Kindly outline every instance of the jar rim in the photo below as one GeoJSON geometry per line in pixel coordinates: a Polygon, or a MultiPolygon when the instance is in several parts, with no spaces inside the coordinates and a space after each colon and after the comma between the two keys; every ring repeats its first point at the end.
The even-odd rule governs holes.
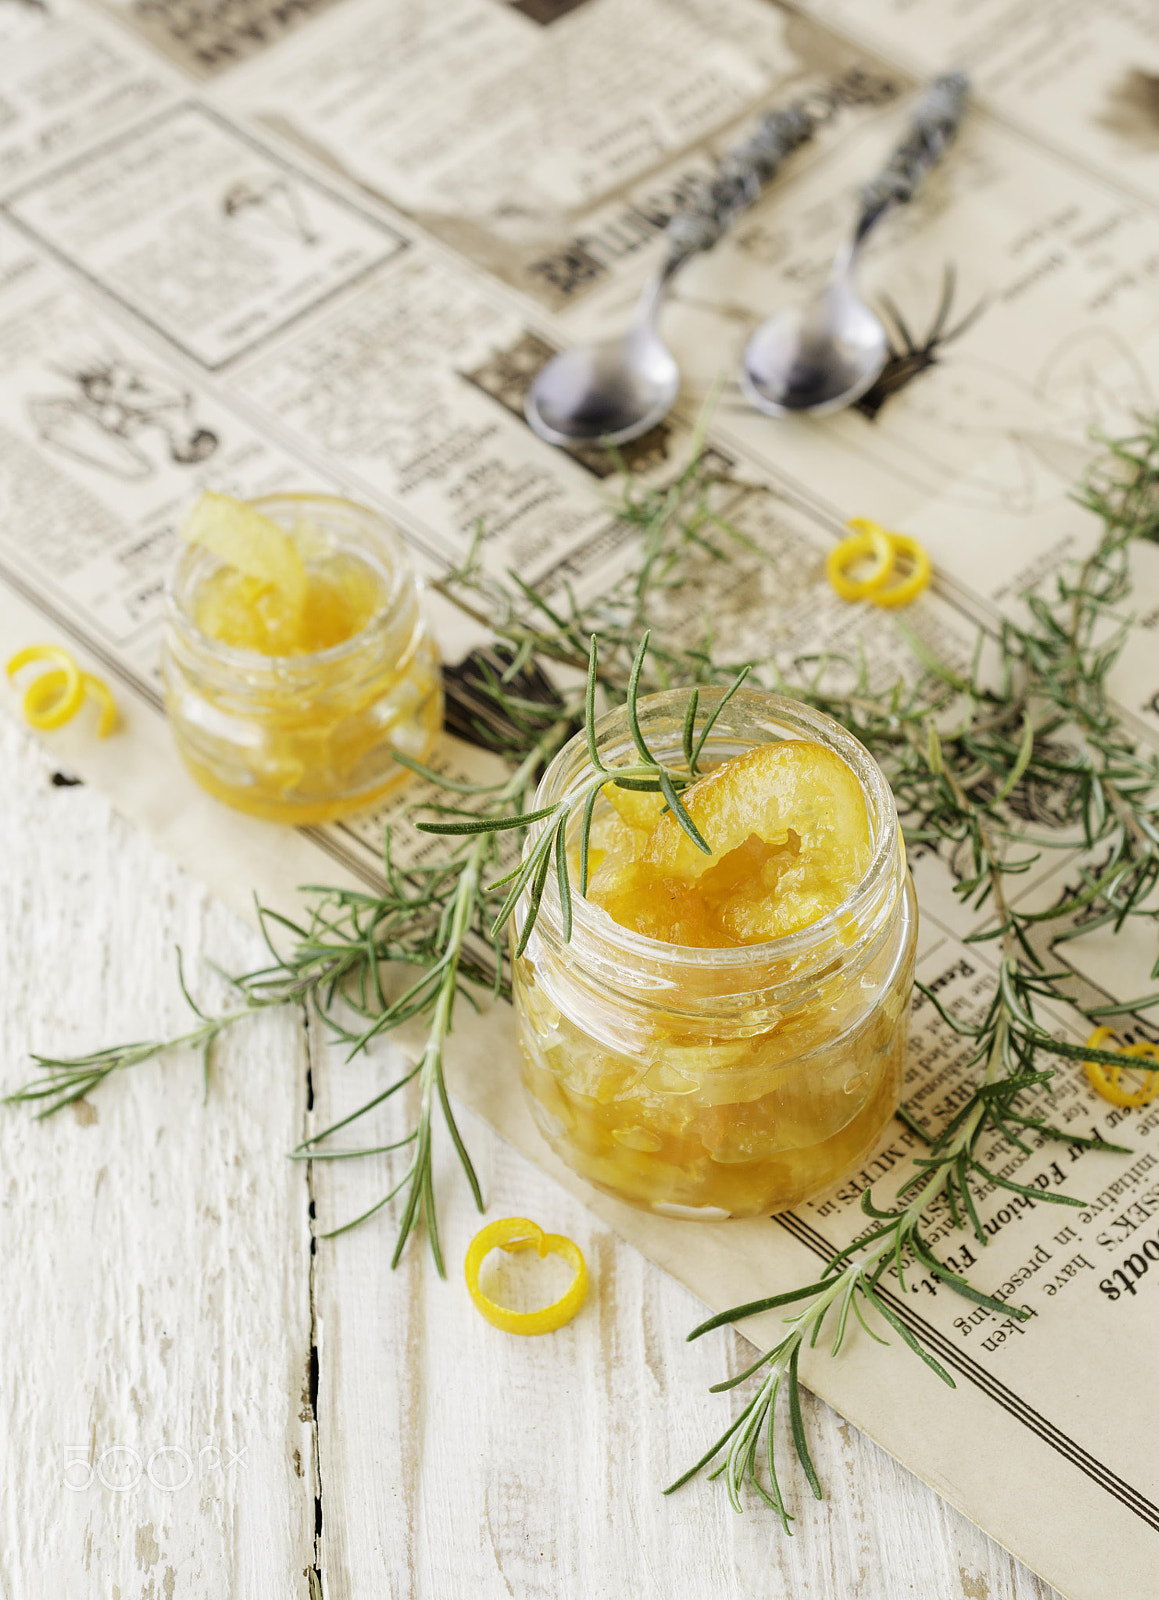
{"type": "Polygon", "coordinates": [[[185,544],[166,578],[164,599],[167,619],[194,645],[209,653],[218,663],[251,673],[269,671],[281,677],[294,673],[312,673],[358,655],[377,631],[390,623],[406,593],[408,579],[417,584],[409,550],[397,526],[378,511],[345,497],[309,491],[274,491],[248,499],[245,503],[277,522],[277,509],[312,507],[355,517],[367,523],[386,547],[390,560],[384,574],[389,580],[383,600],[354,635],[322,650],[285,655],[267,654],[227,644],[204,633],[178,595],[178,584],[192,576],[197,565],[214,555],[202,546],[185,544]]]}
{"type": "MultiPolygon", "coordinates": [[[[874,838],[874,853],[860,881],[840,903],[806,926],[771,940],[735,946],[699,947],[670,944],[622,926],[576,891],[572,896],[573,941],[577,929],[583,939],[596,941],[637,965],[726,973],[755,967],[796,966],[814,949],[831,948],[834,939],[852,919],[860,925],[875,921],[871,914],[896,872],[900,831],[894,798],[882,771],[869,751],[843,725],[807,704],[758,687],[744,687],[729,698],[734,715],[746,710],[792,730],[787,737],[816,737],[850,766],[865,798],[874,838]]],[[[535,809],[552,804],[577,789],[589,767],[586,734],[581,730],[556,754],[540,781],[534,801],[535,809]]],[[[691,689],[675,689],[641,697],[637,706],[641,712],[685,709],[691,689]]],[[[632,746],[624,707],[601,715],[594,728],[597,745],[614,729],[626,749],[632,746]]],[[[561,910],[554,875],[549,873],[535,930],[546,913],[553,928],[561,930],[561,910]]],[[[699,701],[702,712],[711,711],[725,697],[727,689],[700,686],[699,701]]],[[[713,734],[723,733],[729,722],[725,716],[714,725],[713,734]]],[[[681,716],[672,718],[678,747],[681,716]]],[[[537,825],[528,842],[529,847],[544,824],[537,825]]]]}

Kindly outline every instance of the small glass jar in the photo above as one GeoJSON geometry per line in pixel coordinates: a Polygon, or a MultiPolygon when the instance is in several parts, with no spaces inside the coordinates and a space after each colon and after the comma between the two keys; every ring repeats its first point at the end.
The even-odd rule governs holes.
{"type": "MultiPolygon", "coordinates": [[[[705,766],[772,740],[807,738],[837,753],[855,773],[865,799],[873,841],[873,859],[863,879],[841,905],[804,929],[767,943],[707,950],[663,944],[617,924],[601,909],[574,893],[572,940],[565,945],[553,873],[525,954],[515,963],[514,984],[523,1078],[538,1127],[565,1162],[599,1189],[662,1215],[713,1220],[775,1213],[825,1191],[854,1169],[878,1139],[899,1103],[916,945],[917,909],[892,794],[871,754],[835,721],[801,704],[758,690],[742,690],[725,706],[707,742],[705,766]]],[[[640,700],[640,722],[651,749],[679,765],[686,691],[670,691],[640,700]]],[[[565,746],[546,771],[533,804],[544,807],[577,790],[591,771],[582,734],[565,746]]],[[[595,735],[609,768],[634,760],[625,713],[621,709],[600,719],[595,735]]],[[[700,716],[718,704],[721,692],[701,689],[700,716]]],[[[527,899],[515,911],[521,926],[527,899]]]]}
{"type": "Polygon", "coordinates": [[[395,750],[423,761],[443,726],[442,684],[437,648],[421,607],[418,585],[408,551],[399,533],[382,516],[346,500],[322,495],[284,493],[255,499],[252,506],[291,532],[300,521],[308,524],[313,554],[354,556],[381,582],[382,603],[360,632],[330,648],[300,655],[270,656],[229,646],[201,632],[195,621],[198,594],[222,562],[199,544],[184,548],[167,592],[167,614],[162,664],[169,720],[180,755],[201,787],[227,804],[267,820],[307,825],[338,817],[373,803],[408,775],[391,754],[395,750]]]}

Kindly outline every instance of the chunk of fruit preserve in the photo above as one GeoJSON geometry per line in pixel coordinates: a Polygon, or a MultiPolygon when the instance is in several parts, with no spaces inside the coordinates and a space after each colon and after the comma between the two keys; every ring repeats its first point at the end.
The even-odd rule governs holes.
{"type": "Polygon", "coordinates": [[[604,793],[616,817],[597,816],[592,841],[599,854],[588,897],[622,925],[667,943],[711,948],[764,942],[798,931],[839,906],[863,878],[873,853],[865,800],[854,773],[836,753],[813,741],[788,740],[756,747],[725,762],[684,790],[683,805],[713,852],[706,856],[657,796],[605,786],[604,793]]]}
{"type": "Polygon", "coordinates": [[[206,580],[196,598],[195,621],[203,634],[229,647],[269,656],[302,656],[329,649],[359,634],[386,601],[385,582],[370,564],[347,552],[334,552],[304,566],[305,588],[297,604],[280,588],[231,566],[222,566],[206,580]]]}

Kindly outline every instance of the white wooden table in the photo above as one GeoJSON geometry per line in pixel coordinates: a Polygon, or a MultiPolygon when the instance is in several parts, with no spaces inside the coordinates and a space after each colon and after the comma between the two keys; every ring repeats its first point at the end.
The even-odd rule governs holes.
{"type": "MultiPolygon", "coordinates": [[[[440,1283],[422,1246],[391,1273],[392,1220],[387,1214],[332,1242],[314,1236],[369,1203],[387,1184],[367,1163],[297,1164],[284,1156],[307,1128],[352,1106],[383,1066],[330,1062],[288,1011],[249,1022],[219,1049],[213,1093],[203,1109],[199,1065],[189,1057],[135,1069],[62,1116],[37,1125],[21,1107],[0,1109],[3,1221],[0,1593],[6,1600],[410,1600],[628,1600],[637,1596],[833,1600],[1050,1600],[1046,1586],[820,1402],[805,1417],[828,1498],[821,1507],[794,1491],[800,1517],[792,1540],[762,1511],[735,1517],[717,1487],[698,1482],[667,1501],[657,1491],[723,1426],[724,1402],[705,1393],[748,1348],[733,1334],[685,1344],[699,1304],[470,1115],[463,1121],[493,1215],[526,1214],[582,1243],[593,1273],[593,1293],[577,1321],[550,1339],[515,1339],[492,1330],[471,1309],[459,1273],[477,1218],[446,1161],[440,1196],[451,1277],[440,1283]]],[[[194,974],[203,953],[240,970],[256,961],[258,938],[84,787],[54,787],[51,757],[0,715],[0,1020],[6,1086],[26,1078],[28,1048],[72,1051],[184,1024],[172,950],[179,943],[194,974]]]]}

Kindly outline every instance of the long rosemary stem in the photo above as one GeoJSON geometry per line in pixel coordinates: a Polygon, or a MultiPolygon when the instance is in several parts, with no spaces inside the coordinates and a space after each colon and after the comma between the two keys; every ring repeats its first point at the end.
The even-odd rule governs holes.
{"type": "Polygon", "coordinates": [[[451,1029],[463,946],[476,915],[481,874],[488,844],[482,835],[470,847],[456,887],[451,920],[447,935],[445,961],[420,1067],[421,1105],[418,1142],[409,1194],[399,1226],[391,1267],[397,1266],[417,1216],[420,1197],[431,1250],[440,1276],[445,1276],[431,1175],[432,1111],[436,1096],[479,1211],[483,1211],[483,1199],[476,1172],[460,1135],[448,1097],[444,1072],[444,1043],[451,1029]]]}

